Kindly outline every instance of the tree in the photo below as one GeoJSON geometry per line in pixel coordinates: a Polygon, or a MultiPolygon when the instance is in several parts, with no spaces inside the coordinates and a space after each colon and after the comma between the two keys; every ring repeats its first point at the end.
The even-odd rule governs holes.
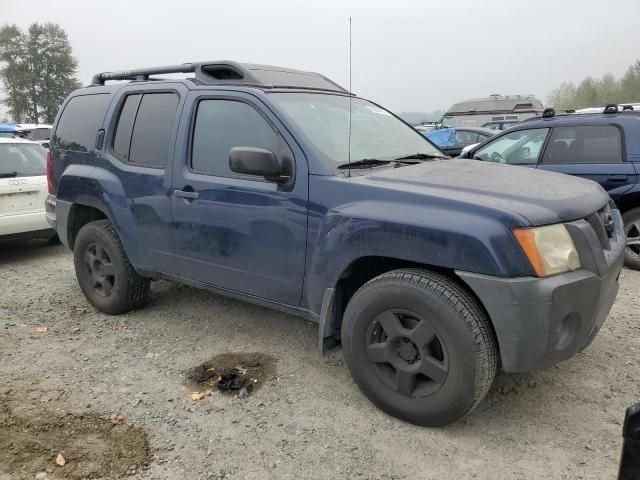
{"type": "Polygon", "coordinates": [[[626,72],[621,79],[617,79],[610,73],[605,74],[601,79],[586,78],[579,83],[577,87],[572,83],[563,83],[551,92],[548,99],[549,104],[560,110],[577,109],[590,107],[603,106],[612,103],[640,103],[640,60],[637,60],[626,72]]]}
{"type": "Polygon", "coordinates": [[[72,50],[65,32],[59,25],[50,23],[43,25],[34,22],[25,33],[15,25],[6,25],[0,28],[0,78],[8,96],[1,101],[8,107],[9,114],[17,122],[52,123],[63,100],[71,91],[78,87],[79,83],[75,77],[77,69],[77,61],[72,55],[72,50]]]}

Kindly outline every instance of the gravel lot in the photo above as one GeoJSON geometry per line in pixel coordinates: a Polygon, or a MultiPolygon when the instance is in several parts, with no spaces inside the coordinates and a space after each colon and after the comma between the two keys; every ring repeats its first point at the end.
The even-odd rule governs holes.
{"type": "Polygon", "coordinates": [[[640,273],[624,270],[617,304],[592,346],[571,361],[528,375],[499,375],[488,397],[468,418],[444,429],[419,428],[390,418],[369,404],[353,383],[340,353],[322,359],[316,351],[316,326],[308,321],[169,282],[153,282],[150,300],[143,309],[117,318],[99,314],[86,302],[76,283],[71,254],[63,247],[37,243],[0,247],[0,480],[13,479],[102,477],[107,478],[173,479],[366,478],[376,479],[433,478],[615,478],[621,445],[621,423],[626,407],[640,399],[640,329],[637,312],[640,273]],[[244,399],[215,391],[197,402],[190,397],[195,388],[187,380],[190,371],[215,356],[231,352],[264,354],[276,360],[262,386],[244,399]],[[59,453],[66,459],[65,467],[55,463],[59,453]]]}

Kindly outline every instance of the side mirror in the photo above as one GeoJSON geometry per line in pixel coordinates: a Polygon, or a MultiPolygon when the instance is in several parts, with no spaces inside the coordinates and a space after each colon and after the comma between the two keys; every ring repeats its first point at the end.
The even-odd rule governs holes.
{"type": "Polygon", "coordinates": [[[520,158],[528,158],[530,155],[531,154],[530,149],[529,147],[521,147],[519,153],[520,158]]]}
{"type": "Polygon", "coordinates": [[[247,147],[233,147],[229,153],[229,166],[231,171],[238,173],[249,175],[261,176],[270,181],[279,182],[286,182],[291,177],[282,175],[282,168],[275,154],[268,150],[259,148],[247,147]]]}
{"type": "Polygon", "coordinates": [[[462,149],[461,153],[459,156],[459,158],[467,159],[471,158],[471,151],[480,144],[476,143],[475,144],[471,144],[466,146],[462,149]]]}

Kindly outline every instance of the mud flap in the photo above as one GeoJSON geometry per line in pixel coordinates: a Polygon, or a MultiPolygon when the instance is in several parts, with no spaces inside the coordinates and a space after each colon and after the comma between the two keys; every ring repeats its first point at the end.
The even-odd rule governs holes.
{"type": "Polygon", "coordinates": [[[338,347],[339,344],[337,336],[338,330],[334,324],[334,320],[335,290],[332,288],[327,288],[324,293],[319,322],[318,343],[319,349],[321,356],[327,355],[329,351],[333,350],[338,347]]]}

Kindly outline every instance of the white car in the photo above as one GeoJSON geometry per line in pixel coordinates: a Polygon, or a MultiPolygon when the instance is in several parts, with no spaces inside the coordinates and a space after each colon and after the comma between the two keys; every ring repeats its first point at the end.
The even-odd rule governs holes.
{"type": "Polygon", "coordinates": [[[0,241],[17,239],[44,238],[55,238],[55,233],[50,227],[46,220],[45,213],[45,203],[48,190],[46,172],[46,157],[47,151],[36,142],[15,138],[0,138],[0,241]]]}

